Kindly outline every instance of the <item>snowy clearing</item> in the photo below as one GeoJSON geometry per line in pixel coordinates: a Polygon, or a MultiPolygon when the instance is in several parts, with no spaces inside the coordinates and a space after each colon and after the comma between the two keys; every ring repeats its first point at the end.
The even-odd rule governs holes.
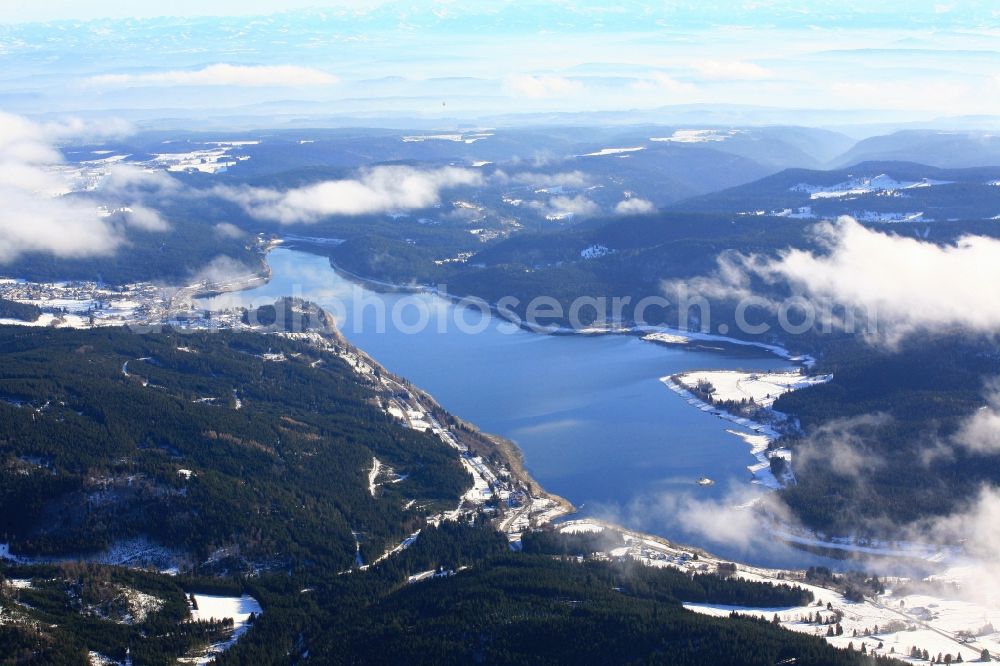
{"type": "MultiPolygon", "coordinates": [[[[771,469],[770,458],[779,457],[791,462],[791,452],[786,448],[770,449],[771,442],[778,438],[779,434],[774,427],[722,409],[702,398],[707,390],[714,401],[733,401],[740,404],[744,399],[762,409],[769,410],[778,396],[790,391],[826,382],[832,379],[832,375],[806,376],[796,371],[760,373],[732,371],[694,371],[660,379],[663,383],[693,406],[704,412],[708,412],[753,432],[726,430],[750,446],[756,462],[746,467],[752,476],[752,483],[774,489],[778,489],[795,480],[790,465],[779,479],[771,469]]],[[[775,417],[781,417],[777,412],[769,411],[775,417]]]]}
{"type": "Polygon", "coordinates": [[[645,150],[645,146],[639,146],[635,147],[604,148],[597,151],[581,155],[581,157],[602,156],[616,155],[635,152],[645,150]]]}
{"type": "Polygon", "coordinates": [[[586,248],[580,252],[580,257],[585,260],[600,258],[612,253],[613,251],[603,245],[594,244],[586,248]]]}
{"type": "Polygon", "coordinates": [[[828,186],[820,186],[803,183],[792,186],[789,191],[809,193],[811,200],[857,196],[876,192],[889,194],[904,190],[950,184],[950,181],[942,181],[925,178],[919,181],[898,181],[885,174],[874,176],[858,176],[847,181],[828,186]]]}
{"type": "Polygon", "coordinates": [[[687,129],[685,130],[675,130],[670,137],[651,137],[649,141],[657,142],[691,143],[714,142],[724,141],[744,131],[740,130],[695,129],[687,129]]]}
{"type": "Polygon", "coordinates": [[[211,595],[194,594],[196,607],[191,609],[192,619],[196,621],[233,619],[234,629],[230,639],[211,645],[202,655],[177,660],[181,663],[202,665],[210,663],[218,655],[232,647],[249,628],[248,623],[251,615],[260,616],[263,611],[258,601],[246,594],[240,597],[230,597],[211,595]]]}
{"type": "Polygon", "coordinates": [[[459,143],[471,144],[486,139],[494,134],[491,132],[474,132],[470,133],[449,133],[403,136],[402,141],[408,143],[430,141],[447,141],[459,143]]]}
{"type": "MultiPolygon", "coordinates": [[[[1000,648],[1000,598],[973,603],[963,599],[963,587],[935,584],[948,574],[915,581],[904,579],[884,579],[886,593],[856,601],[849,600],[840,592],[807,579],[802,571],[761,568],[736,563],[735,577],[750,581],[794,585],[812,593],[815,600],[811,605],[790,607],[745,607],[722,604],[684,603],[686,609],[717,617],[727,617],[733,612],[773,620],[776,615],[781,626],[794,631],[815,635],[840,648],[852,643],[857,651],[864,644],[867,652],[894,656],[912,663],[928,662],[907,658],[913,646],[926,651],[936,658],[938,654],[964,657],[965,662],[976,661],[984,648],[997,655],[1000,648]],[[828,637],[826,632],[839,621],[843,634],[828,637]]],[[[630,531],[595,519],[581,519],[560,524],[555,528],[561,533],[582,533],[602,531],[609,536],[606,550],[592,555],[592,560],[632,559],[648,566],[673,568],[689,573],[718,573],[720,565],[731,563],[702,551],[674,544],[664,539],[630,531]]]]}
{"type": "Polygon", "coordinates": [[[757,373],[724,370],[720,371],[702,371],[677,374],[674,379],[690,390],[698,390],[705,393],[704,388],[711,387],[708,392],[715,402],[740,402],[744,400],[751,401],[761,407],[771,407],[777,398],[785,393],[830,381],[832,375],[807,376],[797,372],[763,372],[757,373]]]}
{"type": "Polygon", "coordinates": [[[376,480],[381,470],[382,466],[381,462],[377,458],[373,458],[373,462],[372,467],[368,474],[368,485],[369,491],[372,497],[376,496],[377,485],[376,480]]]}

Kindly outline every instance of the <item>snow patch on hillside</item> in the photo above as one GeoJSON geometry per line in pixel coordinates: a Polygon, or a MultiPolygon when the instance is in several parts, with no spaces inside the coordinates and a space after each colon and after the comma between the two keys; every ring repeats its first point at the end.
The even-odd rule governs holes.
{"type": "Polygon", "coordinates": [[[580,252],[580,257],[585,260],[596,259],[612,253],[613,251],[603,245],[595,244],[586,248],[580,252]]]}
{"type": "Polygon", "coordinates": [[[687,143],[721,142],[743,132],[743,130],[692,129],[675,130],[669,137],[651,137],[649,141],[658,142],[687,143]]]}
{"type": "Polygon", "coordinates": [[[916,212],[879,212],[866,210],[853,213],[853,217],[860,222],[897,223],[920,222],[929,221],[924,219],[922,211],[916,212]]]}
{"type": "Polygon", "coordinates": [[[777,398],[785,393],[830,381],[833,375],[806,376],[796,371],[754,373],[727,370],[701,371],[678,374],[673,378],[691,391],[703,386],[711,386],[710,393],[714,401],[720,402],[749,400],[761,407],[771,407],[777,398]]]}
{"type": "Polygon", "coordinates": [[[812,200],[856,196],[877,192],[891,193],[903,190],[922,188],[948,184],[952,182],[924,178],[919,181],[898,181],[884,173],[876,176],[862,176],[854,177],[847,181],[828,186],[821,186],[804,183],[800,183],[789,188],[790,191],[808,193],[812,200]]]}
{"type": "Polygon", "coordinates": [[[492,132],[473,132],[471,133],[446,133],[419,135],[408,135],[402,137],[402,141],[408,143],[413,143],[429,141],[446,141],[458,143],[471,144],[485,139],[494,135],[492,132]]]}
{"type": "Polygon", "coordinates": [[[250,615],[259,617],[263,611],[258,601],[251,596],[231,597],[212,595],[194,594],[195,606],[191,610],[192,619],[196,621],[219,620],[232,619],[234,628],[233,632],[228,640],[213,644],[202,654],[196,657],[179,659],[180,663],[203,665],[210,663],[220,654],[231,648],[249,628],[250,615]]]}
{"type": "Polygon", "coordinates": [[[381,470],[382,465],[378,458],[373,458],[373,463],[368,475],[368,485],[369,491],[372,497],[376,496],[377,485],[376,480],[381,470]]]}
{"type": "Polygon", "coordinates": [[[626,147],[604,148],[597,151],[581,155],[581,157],[617,155],[645,150],[645,146],[638,146],[636,147],[626,147]]]}

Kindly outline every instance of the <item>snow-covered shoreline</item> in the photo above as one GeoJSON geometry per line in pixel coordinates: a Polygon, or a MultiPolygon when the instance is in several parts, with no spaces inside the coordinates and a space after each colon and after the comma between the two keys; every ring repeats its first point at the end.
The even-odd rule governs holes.
{"type": "Polygon", "coordinates": [[[793,372],[747,372],[721,370],[717,371],[694,371],[662,377],[661,382],[684,399],[692,406],[754,432],[727,431],[749,445],[756,462],[746,467],[752,476],[752,482],[774,490],[795,481],[790,467],[791,451],[784,448],[770,449],[772,443],[781,436],[773,424],[760,422],[728,411],[712,404],[697,395],[694,391],[700,382],[707,382],[713,385],[719,400],[738,403],[742,400],[751,400],[764,412],[773,415],[775,421],[783,420],[783,415],[771,409],[775,399],[782,393],[826,382],[832,379],[832,375],[809,376],[793,372]],[[771,470],[770,457],[782,457],[788,464],[787,473],[779,480],[771,470]],[[728,380],[724,384],[720,379],[728,380]]]}
{"type": "MultiPolygon", "coordinates": [[[[716,371],[691,371],[661,378],[664,384],[694,407],[753,432],[726,430],[750,446],[750,452],[756,461],[746,467],[752,477],[751,483],[776,491],[795,481],[792,464],[792,451],[784,447],[770,448],[781,434],[774,424],[784,422],[785,416],[772,408],[774,402],[780,394],[831,381],[832,375],[809,376],[791,372],[747,372],[720,370],[716,371]],[[715,393],[722,402],[730,401],[739,403],[741,399],[753,397],[761,412],[774,416],[772,423],[759,422],[730,412],[699,397],[692,389],[706,379],[719,390],[715,393]],[[780,457],[786,461],[786,471],[781,479],[776,478],[771,469],[771,457],[780,457]],[[718,379],[729,378],[728,384],[718,379]]],[[[958,547],[926,543],[865,539],[853,536],[828,536],[814,531],[769,519],[766,530],[775,538],[794,547],[824,553],[837,557],[867,557],[929,563],[956,562],[962,550],[958,547]]],[[[755,501],[740,507],[751,510],[759,502],[755,501]]]]}

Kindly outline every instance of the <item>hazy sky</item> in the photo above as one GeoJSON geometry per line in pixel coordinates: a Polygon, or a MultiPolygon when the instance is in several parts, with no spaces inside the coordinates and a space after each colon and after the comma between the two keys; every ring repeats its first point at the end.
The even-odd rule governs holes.
{"type": "Polygon", "coordinates": [[[1000,10],[993,2],[863,2],[851,0],[623,3],[517,1],[513,2],[274,2],[270,0],[172,0],[168,10],[178,18],[156,19],[165,3],[53,0],[30,2],[0,2],[0,109],[31,115],[80,111],[120,111],[149,116],[231,110],[243,113],[419,114],[646,109],[693,103],[750,105],[799,109],[878,109],[919,116],[994,114],[1000,105],[1000,10]],[[279,3],[283,13],[268,15],[279,3]]]}
{"type": "Polygon", "coordinates": [[[175,16],[225,16],[265,14],[272,13],[278,5],[286,10],[320,6],[374,6],[376,2],[325,2],[321,0],[283,0],[279,3],[272,0],[171,0],[167,2],[135,0],[45,0],[41,1],[21,0],[8,0],[0,4],[0,23],[64,20],[87,20],[105,18],[127,18],[131,17],[146,18],[168,15],[175,16]]]}

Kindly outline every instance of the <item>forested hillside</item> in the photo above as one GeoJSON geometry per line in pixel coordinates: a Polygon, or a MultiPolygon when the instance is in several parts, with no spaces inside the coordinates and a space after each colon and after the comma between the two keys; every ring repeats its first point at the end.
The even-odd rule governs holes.
{"type": "Polygon", "coordinates": [[[377,408],[346,365],[334,355],[281,337],[225,332],[136,335],[123,330],[33,331],[15,327],[0,329],[3,362],[0,368],[0,449],[4,460],[0,490],[0,533],[7,534],[15,554],[74,555],[103,550],[122,540],[144,537],[170,548],[172,558],[198,564],[214,553],[232,553],[240,566],[347,568],[354,560],[356,532],[366,561],[420,525],[420,514],[402,509],[404,497],[425,504],[441,501],[451,508],[470,481],[454,455],[429,436],[397,426],[377,408]],[[376,456],[409,475],[374,501],[369,492],[367,474],[376,456]]]}
{"type": "Polygon", "coordinates": [[[250,594],[264,609],[237,644],[219,658],[225,664],[402,662],[413,663],[593,663],[666,661],[676,663],[769,664],[788,658],[803,664],[861,664],[862,655],[835,651],[821,640],[751,619],[709,619],[681,608],[682,600],[780,607],[809,600],[795,587],[726,579],[713,573],[694,575],[622,562],[584,563],[564,559],[542,536],[528,536],[525,553],[516,553],[483,513],[429,527],[423,516],[437,504],[451,508],[470,482],[453,452],[438,439],[400,427],[383,414],[370,390],[337,355],[279,335],[167,331],[140,336],[117,328],[85,331],[0,328],[0,450],[3,456],[0,514],[14,559],[0,560],[0,649],[6,663],[85,664],[91,651],[138,664],[168,664],[232,633],[231,623],[188,620],[191,593],[250,594]],[[366,476],[375,455],[405,475],[373,497],[366,476]],[[370,567],[357,567],[356,536],[365,563],[419,527],[414,544],[370,567]],[[179,568],[174,577],[132,567],[179,568]],[[106,554],[141,551],[118,561],[106,554]]]}

